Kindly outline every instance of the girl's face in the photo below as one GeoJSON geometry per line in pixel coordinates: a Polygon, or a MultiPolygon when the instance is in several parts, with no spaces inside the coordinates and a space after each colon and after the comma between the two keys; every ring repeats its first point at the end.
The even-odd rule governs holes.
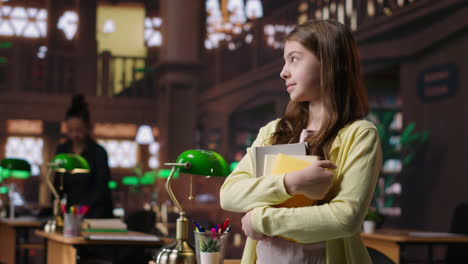
{"type": "Polygon", "coordinates": [[[83,120],[79,118],[76,117],[72,117],[66,120],[67,134],[68,138],[74,143],[80,143],[84,142],[88,134],[88,130],[87,126],[83,120]]]}
{"type": "Polygon", "coordinates": [[[285,64],[280,74],[281,78],[285,80],[287,90],[290,95],[290,100],[297,102],[309,102],[314,101],[320,98],[320,62],[314,54],[297,41],[287,41],[284,50],[284,56],[285,64]]]}

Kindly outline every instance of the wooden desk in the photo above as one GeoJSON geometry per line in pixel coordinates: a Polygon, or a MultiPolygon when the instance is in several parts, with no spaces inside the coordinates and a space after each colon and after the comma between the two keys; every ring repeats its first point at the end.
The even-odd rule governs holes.
{"type": "Polygon", "coordinates": [[[376,250],[388,257],[397,264],[407,263],[405,250],[407,245],[424,245],[428,247],[428,253],[429,263],[433,262],[432,250],[434,245],[464,244],[468,243],[468,236],[457,235],[442,233],[418,231],[384,229],[382,230],[376,230],[376,233],[370,234],[362,233],[361,236],[366,246],[376,250]]]}
{"type": "MultiPolygon", "coordinates": [[[[46,239],[47,241],[47,264],[60,264],[65,263],[69,264],[78,263],[79,255],[79,248],[89,246],[113,246],[117,247],[121,246],[126,247],[130,246],[149,247],[158,247],[166,245],[172,242],[172,239],[165,238],[161,238],[161,241],[141,241],[119,240],[87,240],[84,236],[76,237],[64,237],[62,233],[48,233],[41,230],[36,230],[35,234],[46,239]]],[[[116,233],[116,235],[140,236],[142,237],[151,236],[147,234],[136,232],[130,232],[126,233],[116,233]]],[[[82,234],[86,236],[86,233],[82,234]]]]}
{"type": "Polygon", "coordinates": [[[225,259],[224,262],[224,264],[240,264],[241,262],[241,260],[239,259],[225,259]]]}
{"type": "Polygon", "coordinates": [[[20,256],[20,250],[21,242],[18,238],[20,232],[24,232],[26,237],[26,241],[28,240],[27,236],[30,229],[33,228],[37,228],[41,225],[40,221],[34,218],[26,218],[20,217],[11,220],[3,218],[0,219],[0,263],[11,264],[15,264],[20,256]]]}

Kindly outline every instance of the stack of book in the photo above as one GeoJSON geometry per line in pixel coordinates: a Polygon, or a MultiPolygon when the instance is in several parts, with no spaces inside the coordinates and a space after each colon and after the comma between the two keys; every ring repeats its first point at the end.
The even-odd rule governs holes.
{"type": "Polygon", "coordinates": [[[115,233],[128,232],[127,226],[124,222],[119,219],[115,219],[112,218],[108,219],[87,219],[83,220],[83,226],[82,224],[83,231],[88,232],[111,232],[115,233]]]}
{"type": "MultiPolygon", "coordinates": [[[[298,143],[296,144],[286,144],[261,147],[256,147],[253,149],[254,157],[254,163],[255,177],[259,177],[272,175],[283,174],[304,169],[313,162],[319,160],[319,157],[307,155],[307,143],[298,143]]],[[[274,207],[280,207],[293,208],[315,205],[317,202],[303,195],[295,195],[282,204],[277,205],[274,207]]]]}

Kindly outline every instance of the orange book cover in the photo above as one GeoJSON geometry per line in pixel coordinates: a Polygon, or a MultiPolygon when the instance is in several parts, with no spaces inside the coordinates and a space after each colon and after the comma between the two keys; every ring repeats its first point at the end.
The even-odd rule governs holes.
{"type": "MultiPolygon", "coordinates": [[[[278,154],[275,160],[271,169],[271,174],[282,174],[291,172],[303,169],[310,165],[314,161],[318,160],[318,156],[290,156],[282,154],[278,154]]],[[[283,203],[277,205],[274,207],[285,207],[290,208],[310,206],[316,204],[317,201],[311,199],[303,195],[295,195],[283,203]]]]}

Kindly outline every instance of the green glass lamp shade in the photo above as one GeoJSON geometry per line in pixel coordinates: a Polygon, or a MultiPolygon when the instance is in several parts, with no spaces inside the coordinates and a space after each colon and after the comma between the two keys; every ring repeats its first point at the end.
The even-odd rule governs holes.
{"type": "Polygon", "coordinates": [[[90,168],[88,162],[82,156],[75,154],[71,154],[61,153],[57,155],[53,159],[52,163],[52,167],[55,171],[63,173],[68,172],[73,174],[78,173],[86,173],[90,171],[90,168]]]}
{"type": "Polygon", "coordinates": [[[110,190],[114,190],[118,188],[118,183],[115,181],[112,180],[108,181],[108,187],[110,190]]]}
{"type": "Polygon", "coordinates": [[[11,177],[19,179],[26,179],[30,177],[31,173],[31,166],[26,160],[13,158],[6,158],[2,160],[0,165],[1,169],[0,176],[2,178],[7,178],[11,176],[11,177]]]}
{"type": "MultiPolygon", "coordinates": [[[[169,176],[171,172],[171,170],[169,169],[160,169],[157,174],[157,177],[167,179],[169,176]]],[[[172,177],[173,179],[177,179],[179,175],[178,171],[174,172],[174,173],[172,177]]]]}
{"type": "Polygon", "coordinates": [[[176,162],[179,163],[188,163],[189,165],[185,167],[179,167],[180,172],[183,173],[206,176],[212,176],[225,177],[229,175],[229,168],[227,163],[222,156],[217,153],[213,151],[205,150],[188,150],[179,155],[176,162]]]}
{"type": "Polygon", "coordinates": [[[231,172],[234,171],[234,170],[237,166],[239,163],[238,161],[234,161],[236,162],[232,162],[230,165],[230,170],[231,172]]]}
{"type": "Polygon", "coordinates": [[[0,186],[0,194],[7,194],[9,191],[9,187],[7,186],[0,186]]]}
{"type": "Polygon", "coordinates": [[[122,178],[122,183],[123,185],[132,186],[137,186],[139,182],[139,178],[135,176],[126,176],[122,178]]]}

